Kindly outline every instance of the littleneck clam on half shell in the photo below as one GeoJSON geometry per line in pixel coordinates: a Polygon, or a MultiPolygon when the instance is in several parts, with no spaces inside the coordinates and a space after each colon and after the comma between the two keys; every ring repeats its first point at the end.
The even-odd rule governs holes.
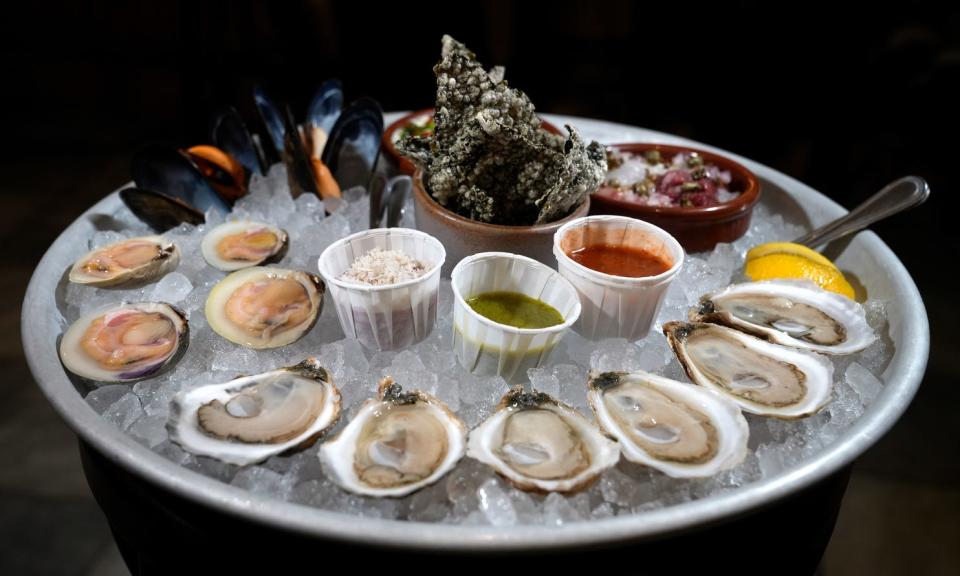
{"type": "Polygon", "coordinates": [[[703,296],[698,307],[691,311],[690,320],[723,324],[779,344],[832,355],[851,354],[865,349],[876,340],[876,335],[867,323],[863,307],[858,303],[842,295],[827,291],[809,281],[774,280],[770,281],[736,284],[716,293],[703,296]]]}
{"type": "Polygon", "coordinates": [[[159,236],[145,236],[122,240],[93,250],[76,261],[69,273],[69,280],[74,283],[100,287],[130,287],[149,283],[176,269],[179,263],[180,254],[176,245],[159,236]]]}
{"type": "Polygon", "coordinates": [[[297,365],[235,379],[229,382],[204,386],[179,392],[172,401],[170,418],[167,425],[171,439],[189,452],[214,458],[231,464],[248,465],[294,448],[305,448],[311,444],[338,419],[341,407],[341,396],[328,371],[314,358],[308,358],[297,365]]]}
{"type": "Polygon", "coordinates": [[[619,441],[623,454],[628,460],[653,467],[675,478],[707,477],[736,465],[746,457],[749,434],[748,425],[736,403],[707,388],[676,381],[641,371],[631,372],[608,372],[592,375],[588,385],[588,398],[601,428],[619,441]]]}
{"type": "Polygon", "coordinates": [[[84,315],[72,324],[64,334],[60,344],[60,357],[67,370],[81,378],[101,382],[133,382],[156,374],[174,362],[186,349],[189,337],[187,320],[183,312],[166,303],[141,302],[115,304],[84,315]]]}
{"type": "Polygon", "coordinates": [[[519,385],[503,397],[492,415],[469,434],[467,456],[487,464],[516,487],[527,491],[573,493],[588,487],[605,470],[618,463],[620,452],[618,444],[606,437],[595,425],[574,409],[561,403],[547,394],[536,392],[528,393],[519,385]]]}
{"type": "Polygon", "coordinates": [[[287,250],[289,242],[287,233],[283,230],[265,223],[250,221],[236,221],[223,223],[209,231],[204,237],[201,244],[201,251],[204,258],[211,266],[224,271],[233,271],[249,267],[278,261],[282,259],[287,250]]]}
{"type": "Polygon", "coordinates": [[[321,446],[319,457],[330,478],[344,489],[357,494],[376,497],[398,497],[406,495],[435,482],[455,466],[465,453],[466,431],[464,424],[440,400],[420,391],[406,392],[388,376],[379,383],[377,398],[368,400],[360,409],[356,416],[339,435],[321,446]]]}
{"type": "Polygon", "coordinates": [[[714,324],[700,323],[669,322],[663,326],[663,331],[680,362],[693,382],[721,393],[731,399],[747,412],[786,419],[802,418],[814,414],[830,401],[832,390],[833,365],[827,358],[813,353],[777,345],[733,329],[714,324]]]}
{"type": "Polygon", "coordinates": [[[318,276],[304,272],[268,267],[251,267],[231,273],[213,287],[205,303],[205,315],[211,328],[226,339],[249,348],[262,349],[284,346],[297,340],[312,328],[320,314],[325,286],[318,276]]]}

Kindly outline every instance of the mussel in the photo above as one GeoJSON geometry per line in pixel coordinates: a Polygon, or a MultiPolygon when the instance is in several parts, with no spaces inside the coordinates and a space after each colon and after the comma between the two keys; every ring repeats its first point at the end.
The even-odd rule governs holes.
{"type": "Polygon", "coordinates": [[[341,111],[343,100],[342,86],[338,80],[327,80],[317,91],[311,101],[304,124],[298,125],[288,107],[278,107],[260,87],[254,88],[254,100],[266,137],[261,139],[265,157],[284,161],[288,167],[288,176],[293,194],[313,192],[325,199],[338,198],[341,190],[355,186],[368,186],[376,165],[383,128],[383,113],[378,103],[370,98],[360,98],[341,111]]]}
{"type": "Polygon", "coordinates": [[[133,175],[136,187],[123,190],[120,196],[131,211],[156,231],[163,232],[184,222],[196,225],[204,222],[204,215],[210,208],[226,213],[237,199],[246,194],[249,180],[253,173],[266,174],[272,164],[282,161],[286,164],[292,195],[311,192],[329,201],[329,210],[334,211],[341,189],[357,186],[369,186],[378,158],[383,126],[383,114],[378,102],[368,98],[360,98],[343,110],[343,91],[339,80],[328,80],[321,85],[311,100],[304,124],[298,125],[288,107],[278,107],[261,87],[254,87],[253,98],[262,133],[261,137],[251,133],[235,109],[229,108],[216,116],[211,128],[212,145],[200,145],[181,150],[158,145],[147,146],[140,150],[133,160],[133,175]]]}
{"type": "Polygon", "coordinates": [[[200,171],[184,153],[174,148],[160,145],[147,145],[135,155],[132,165],[133,178],[137,188],[124,189],[120,194],[122,200],[135,215],[158,232],[163,232],[184,222],[196,225],[204,221],[204,213],[212,208],[224,213],[229,212],[230,206],[214,189],[200,171]]]}

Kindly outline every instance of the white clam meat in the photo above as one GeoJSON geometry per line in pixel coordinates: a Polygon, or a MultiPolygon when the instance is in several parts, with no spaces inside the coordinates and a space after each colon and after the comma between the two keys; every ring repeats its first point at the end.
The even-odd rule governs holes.
{"type": "Polygon", "coordinates": [[[693,382],[721,393],[731,399],[747,412],[786,419],[802,418],[816,413],[830,401],[832,393],[833,365],[827,358],[813,353],[777,345],[733,329],[714,324],[671,322],[663,325],[663,330],[680,362],[693,382]]]}
{"type": "Polygon", "coordinates": [[[104,246],[89,252],[76,261],[69,273],[69,280],[74,283],[100,287],[130,287],[149,283],[176,269],[179,263],[180,254],[176,245],[159,236],[145,236],[127,239],[104,246]]]}
{"type": "Polygon", "coordinates": [[[493,414],[470,433],[467,452],[468,456],[487,464],[516,487],[527,491],[571,493],[584,489],[594,482],[602,472],[618,462],[620,453],[617,443],[609,439],[591,422],[578,412],[546,394],[537,392],[527,393],[518,385],[504,396],[493,414]]]}
{"type": "Polygon", "coordinates": [[[325,285],[317,276],[305,272],[267,267],[251,267],[231,273],[214,286],[206,300],[205,315],[212,329],[228,340],[246,347],[257,349],[274,348],[287,345],[297,340],[313,327],[321,310],[325,285]]]}
{"type": "Polygon", "coordinates": [[[723,324],[779,344],[834,355],[851,354],[865,349],[876,340],[876,335],[867,322],[863,307],[857,302],[839,294],[825,290],[810,281],[774,280],[768,281],[736,284],[714,294],[705,295],[697,308],[691,311],[691,320],[723,324]]]}
{"type": "Polygon", "coordinates": [[[283,258],[287,250],[289,241],[287,233],[283,230],[269,224],[253,221],[234,221],[222,224],[209,231],[204,237],[201,244],[201,251],[204,258],[211,266],[224,271],[232,271],[277,261],[283,258]]]}
{"type": "Polygon", "coordinates": [[[174,362],[186,348],[188,340],[188,324],[183,312],[166,303],[141,302],[115,304],[84,315],[69,327],[60,342],[60,357],[65,367],[72,373],[85,379],[102,382],[131,382],[155,375],[174,362]]]}
{"type": "Polygon", "coordinates": [[[401,387],[388,377],[379,383],[377,398],[368,400],[353,419],[337,437],[321,445],[319,457],[330,478],[345,490],[361,495],[377,497],[398,497],[406,495],[435,482],[454,467],[465,453],[466,431],[464,424],[439,400],[421,391],[403,392],[401,387]]]}
{"type": "Polygon", "coordinates": [[[737,465],[746,457],[749,434],[748,425],[736,403],[706,388],[676,381],[641,371],[631,372],[609,372],[593,375],[588,384],[588,399],[596,415],[601,429],[618,440],[623,454],[628,460],[649,466],[677,478],[707,477],[737,465]]]}
{"type": "Polygon", "coordinates": [[[168,427],[171,439],[187,451],[241,466],[262,461],[271,456],[296,448],[304,448],[311,444],[338,419],[341,408],[341,396],[327,370],[314,358],[308,358],[297,365],[237,379],[224,383],[203,386],[179,392],[173,399],[168,427]]]}

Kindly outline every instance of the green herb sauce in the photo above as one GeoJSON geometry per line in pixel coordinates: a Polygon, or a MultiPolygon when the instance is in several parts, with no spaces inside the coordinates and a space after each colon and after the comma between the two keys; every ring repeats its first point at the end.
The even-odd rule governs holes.
{"type": "Polygon", "coordinates": [[[519,328],[544,328],[564,323],[564,319],[560,312],[551,306],[541,301],[517,292],[498,291],[483,293],[466,299],[467,304],[479,314],[497,323],[519,328]]]}

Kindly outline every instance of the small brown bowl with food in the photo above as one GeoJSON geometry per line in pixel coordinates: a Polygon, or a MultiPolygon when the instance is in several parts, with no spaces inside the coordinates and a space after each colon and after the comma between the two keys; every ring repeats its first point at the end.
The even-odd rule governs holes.
{"type": "Polygon", "coordinates": [[[718,154],[686,146],[646,143],[611,144],[607,149],[608,171],[602,186],[591,196],[591,214],[609,214],[634,217],[660,227],[674,236],[688,252],[711,250],[716,244],[735,241],[748,230],[753,209],[760,197],[760,185],[755,175],[740,164],[718,154]]]}
{"type": "Polygon", "coordinates": [[[443,277],[449,277],[454,266],[465,257],[481,252],[508,252],[529,257],[547,265],[553,265],[553,236],[560,227],[576,218],[585,216],[589,213],[590,201],[589,195],[565,217],[547,223],[528,225],[501,225],[477,221],[463,216],[441,205],[426,189],[422,170],[417,170],[414,177],[414,189],[413,193],[416,221],[418,229],[436,238],[444,245],[447,257],[442,272],[443,277]]]}

